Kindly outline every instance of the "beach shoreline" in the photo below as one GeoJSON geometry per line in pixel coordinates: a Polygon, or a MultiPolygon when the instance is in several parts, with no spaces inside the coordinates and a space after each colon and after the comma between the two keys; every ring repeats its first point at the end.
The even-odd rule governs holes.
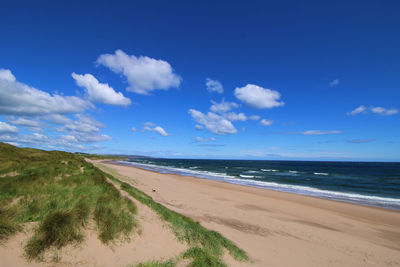
{"type": "MultiPolygon", "coordinates": [[[[199,221],[203,226],[219,232],[247,251],[252,260],[251,266],[324,266],[400,266],[398,255],[400,248],[400,212],[376,207],[372,207],[312,197],[221,182],[174,174],[163,174],[130,166],[101,161],[95,163],[110,168],[122,175],[125,181],[152,196],[154,200],[171,209],[199,221]]],[[[228,266],[240,266],[249,264],[228,262],[228,266]]]]}
{"type": "MultiPolygon", "coordinates": [[[[384,194],[379,189],[381,184],[375,184],[377,181],[367,175],[366,179],[360,180],[360,182],[368,184],[361,187],[362,189],[355,190],[352,184],[350,186],[349,182],[355,182],[351,177],[356,174],[352,173],[343,180],[342,174],[338,174],[330,168],[329,173],[324,173],[324,179],[319,178],[315,178],[315,175],[322,174],[306,168],[300,171],[290,171],[296,166],[281,166],[284,170],[270,169],[262,169],[261,166],[256,167],[253,165],[250,169],[243,165],[231,165],[228,172],[226,165],[225,169],[213,170],[200,163],[184,163],[187,167],[177,167],[173,166],[183,162],[172,162],[157,164],[132,161],[119,160],[110,162],[134,167],[159,173],[173,174],[223,182],[233,184],[276,191],[337,201],[366,206],[383,208],[393,210],[400,211],[400,200],[397,195],[386,192],[384,194]],[[288,176],[293,177],[291,182],[286,180],[288,176]],[[193,167],[189,165],[199,165],[203,167],[197,166],[193,167]],[[270,176],[268,172],[274,173],[270,176]]],[[[269,166],[270,168],[280,168],[277,166],[269,166]]],[[[368,168],[372,166],[364,166],[368,168]]]]}

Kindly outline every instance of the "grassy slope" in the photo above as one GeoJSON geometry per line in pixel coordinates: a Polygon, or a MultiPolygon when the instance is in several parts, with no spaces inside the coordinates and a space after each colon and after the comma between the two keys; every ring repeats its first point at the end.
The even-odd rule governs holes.
{"type": "Polygon", "coordinates": [[[151,197],[131,186],[118,180],[115,174],[110,175],[103,172],[91,164],[85,161],[82,155],[56,151],[51,152],[26,148],[22,149],[6,144],[0,143],[0,241],[5,239],[23,229],[24,223],[33,222],[38,222],[38,226],[25,247],[26,255],[29,259],[39,259],[48,248],[53,247],[60,248],[71,242],[80,242],[83,238],[82,230],[92,218],[97,226],[99,239],[106,243],[127,235],[137,226],[133,215],[137,213],[136,205],[128,199],[121,196],[117,189],[107,182],[107,178],[119,183],[122,189],[142,203],[154,210],[171,228],[179,240],[187,243],[190,248],[181,255],[166,262],[147,262],[137,266],[174,266],[179,260],[190,259],[190,266],[227,266],[221,259],[225,248],[237,260],[248,260],[246,253],[220,234],[203,227],[198,223],[155,202],[151,197]]]}
{"type": "Polygon", "coordinates": [[[95,160],[109,159],[118,160],[126,159],[127,158],[123,156],[111,155],[107,155],[93,154],[81,153],[77,153],[77,155],[83,156],[83,157],[95,160]]]}
{"type": "Polygon", "coordinates": [[[0,240],[6,239],[11,235],[23,229],[24,223],[33,222],[38,222],[38,226],[33,235],[25,246],[26,256],[31,259],[39,259],[46,250],[53,246],[59,248],[71,242],[80,242],[83,238],[82,230],[87,224],[89,220],[93,219],[97,226],[99,239],[105,243],[111,242],[116,239],[128,235],[134,228],[136,224],[134,218],[136,207],[134,203],[120,195],[117,189],[108,183],[105,174],[91,164],[86,162],[81,156],[69,153],[56,151],[51,152],[33,149],[23,149],[0,143],[0,195],[0,240]]]}

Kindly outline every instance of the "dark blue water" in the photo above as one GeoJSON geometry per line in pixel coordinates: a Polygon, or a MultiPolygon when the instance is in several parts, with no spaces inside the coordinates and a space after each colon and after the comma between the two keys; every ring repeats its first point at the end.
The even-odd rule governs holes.
{"type": "Polygon", "coordinates": [[[231,183],[312,196],[360,204],[400,210],[400,163],[347,162],[320,162],[298,161],[218,160],[167,159],[136,159],[131,159],[120,163],[127,164],[163,173],[171,173],[194,176],[200,178],[224,181],[231,183]]]}

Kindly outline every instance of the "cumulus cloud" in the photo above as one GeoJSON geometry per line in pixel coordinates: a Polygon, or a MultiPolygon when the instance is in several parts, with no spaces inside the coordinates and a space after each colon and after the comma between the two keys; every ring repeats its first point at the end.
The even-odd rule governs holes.
{"type": "Polygon", "coordinates": [[[134,55],[127,55],[123,50],[118,50],[113,54],[104,54],[99,56],[97,63],[105,66],[115,73],[124,75],[129,83],[127,90],[140,94],[148,95],[151,91],[159,89],[164,90],[175,87],[175,88],[179,87],[181,81],[181,77],[175,73],[172,67],[168,62],[151,58],[146,56],[141,56],[137,57],[134,55]]]}
{"type": "Polygon", "coordinates": [[[347,113],[347,115],[354,115],[362,113],[365,113],[367,109],[364,105],[362,105],[347,113]]]}
{"type": "Polygon", "coordinates": [[[134,127],[132,127],[131,130],[132,132],[136,132],[136,128],[134,127]]]}
{"type": "Polygon", "coordinates": [[[320,135],[335,134],[339,134],[343,133],[343,131],[331,130],[330,131],[324,130],[310,130],[302,132],[303,135],[320,135]]]}
{"type": "Polygon", "coordinates": [[[7,133],[9,134],[18,133],[18,129],[16,127],[0,121],[0,134],[4,134],[7,133]]]}
{"type": "Polygon", "coordinates": [[[79,75],[81,74],[72,73],[73,80],[75,79],[77,85],[84,88],[88,99],[93,102],[105,103],[105,104],[126,106],[131,104],[131,99],[127,98],[120,92],[117,93],[114,89],[107,84],[101,83],[92,75],[90,74],[79,75]]]}
{"type": "Polygon", "coordinates": [[[353,115],[362,114],[360,113],[366,114],[369,112],[370,112],[384,116],[388,116],[397,114],[398,112],[398,110],[394,108],[389,109],[382,107],[372,107],[366,108],[363,104],[352,111],[347,113],[347,115],[353,115]]]}
{"type": "Polygon", "coordinates": [[[332,81],[329,83],[330,88],[331,87],[332,88],[340,84],[340,83],[339,79],[336,79],[332,81]]]}
{"type": "Polygon", "coordinates": [[[14,76],[10,70],[6,69],[0,69],[0,80],[3,80],[11,82],[15,82],[16,80],[15,76],[14,76]]]}
{"type": "Polygon", "coordinates": [[[56,114],[60,114],[77,113],[93,107],[91,103],[78,97],[72,96],[63,96],[55,94],[52,95],[48,93],[19,82],[15,80],[15,78],[9,70],[0,69],[0,114],[15,115],[33,115],[56,114]]]}
{"type": "Polygon", "coordinates": [[[147,122],[142,125],[144,125],[143,132],[149,131],[151,132],[155,132],[161,135],[162,136],[169,136],[169,135],[161,126],[157,126],[153,123],[149,122],[147,122]]]}
{"type": "Polygon", "coordinates": [[[224,90],[222,84],[217,80],[213,80],[209,78],[207,78],[206,81],[206,86],[208,91],[211,92],[216,92],[222,94],[224,90]]]}
{"type": "Polygon", "coordinates": [[[158,133],[162,136],[167,136],[169,135],[162,127],[158,126],[156,126],[153,130],[158,133]]]}
{"type": "Polygon", "coordinates": [[[111,137],[105,134],[100,134],[100,128],[104,128],[104,125],[93,118],[87,115],[79,114],[75,115],[76,120],[71,120],[67,123],[62,126],[55,128],[59,132],[67,133],[68,136],[73,136],[77,143],[90,143],[106,141],[111,140],[111,137]]]}
{"type": "Polygon", "coordinates": [[[225,113],[233,109],[238,107],[239,106],[237,103],[231,102],[225,102],[224,98],[220,103],[219,103],[215,101],[211,100],[212,105],[210,108],[210,110],[216,113],[221,113],[219,114],[225,113]]]}
{"type": "Polygon", "coordinates": [[[226,113],[222,115],[225,118],[231,121],[245,121],[249,118],[243,113],[239,113],[231,112],[230,113],[226,113]]]}
{"type": "Polygon", "coordinates": [[[263,119],[260,121],[260,125],[265,126],[269,126],[273,124],[273,121],[271,120],[263,119]]]}
{"type": "MultiPolygon", "coordinates": [[[[9,115],[13,115],[7,117],[10,123],[20,126],[24,126],[30,133],[26,134],[19,134],[16,127],[9,125],[8,130],[0,132],[0,141],[9,142],[27,145],[36,147],[51,148],[59,147],[75,149],[86,149],[83,144],[105,141],[110,140],[111,137],[100,132],[100,128],[104,128],[104,125],[88,116],[81,113],[95,106],[89,101],[75,96],[63,96],[59,94],[50,94],[20,82],[15,77],[10,70],[0,69],[0,114],[9,115]]],[[[1,126],[5,128],[6,124],[1,126]]]]}
{"type": "Polygon", "coordinates": [[[235,97],[247,105],[254,108],[261,109],[269,109],[275,107],[283,106],[285,102],[279,101],[281,96],[279,92],[274,90],[268,89],[256,85],[248,84],[244,87],[236,88],[234,92],[235,97]]]}
{"type": "Polygon", "coordinates": [[[237,133],[236,129],[230,121],[223,117],[219,115],[212,112],[208,112],[206,115],[201,112],[190,108],[189,113],[196,122],[202,125],[208,129],[210,131],[215,134],[222,135],[232,134],[237,133]]]}

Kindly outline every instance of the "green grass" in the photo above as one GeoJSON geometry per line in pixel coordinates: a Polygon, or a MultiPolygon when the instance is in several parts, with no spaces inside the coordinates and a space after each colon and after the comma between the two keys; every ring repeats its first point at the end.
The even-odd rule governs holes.
{"type": "Polygon", "coordinates": [[[203,248],[197,247],[193,247],[184,252],[182,256],[184,258],[192,258],[192,262],[188,265],[191,267],[204,267],[208,266],[219,267],[226,267],[227,265],[222,261],[218,255],[215,255],[211,253],[207,250],[203,248]]]}
{"type": "Polygon", "coordinates": [[[226,265],[222,260],[223,253],[226,249],[236,260],[243,261],[249,260],[245,252],[230,241],[217,232],[206,229],[190,218],[175,212],[154,201],[151,197],[126,183],[122,182],[111,175],[105,173],[90,163],[86,162],[82,155],[56,151],[44,151],[35,149],[19,148],[6,144],[0,143],[0,198],[0,241],[5,240],[12,235],[24,229],[25,223],[36,222],[37,226],[33,234],[25,246],[26,256],[30,259],[40,260],[45,251],[52,247],[58,249],[68,244],[81,242],[84,238],[84,229],[91,220],[96,223],[99,238],[103,243],[107,244],[121,238],[126,238],[136,228],[137,224],[134,217],[137,212],[137,207],[130,199],[121,196],[120,192],[106,179],[110,179],[120,184],[121,189],[156,212],[170,227],[179,240],[188,244],[190,248],[174,259],[164,262],[153,262],[142,263],[136,266],[161,267],[175,266],[177,262],[186,259],[190,260],[189,266],[204,267],[213,266],[217,267],[226,265]]]}
{"type": "Polygon", "coordinates": [[[175,262],[170,260],[169,261],[163,262],[152,261],[144,263],[137,264],[135,267],[172,267],[176,266],[175,262]]]}
{"type": "Polygon", "coordinates": [[[0,196],[0,241],[8,238],[24,228],[24,224],[30,222],[37,222],[38,225],[25,247],[26,256],[30,259],[39,259],[44,252],[51,247],[60,248],[70,243],[83,241],[84,235],[84,230],[90,220],[95,222],[100,240],[107,244],[117,239],[127,237],[136,227],[134,216],[137,212],[136,205],[131,201],[121,196],[117,189],[107,181],[106,175],[100,170],[84,160],[80,155],[57,151],[45,151],[33,149],[23,149],[0,143],[0,196]]]}
{"type": "MultiPolygon", "coordinates": [[[[245,251],[244,251],[238,247],[219,233],[215,231],[209,230],[202,226],[197,222],[190,218],[173,211],[154,201],[150,196],[126,183],[122,182],[110,175],[108,177],[122,186],[119,187],[140,202],[146,205],[156,212],[165,221],[169,223],[174,233],[180,241],[184,241],[189,245],[190,249],[185,252],[181,255],[181,258],[188,259],[193,259],[189,266],[203,267],[210,266],[218,267],[227,265],[221,259],[224,252],[224,247],[237,261],[249,261],[249,259],[245,251]]],[[[145,264],[162,264],[158,263],[150,262],[145,264]]],[[[141,266],[159,266],[157,265],[138,265],[141,266]]]]}
{"type": "Polygon", "coordinates": [[[197,247],[199,246],[210,255],[219,256],[223,255],[223,248],[227,249],[234,258],[238,260],[248,260],[248,257],[245,252],[230,241],[217,232],[209,230],[202,226],[197,222],[188,217],[184,216],[169,209],[156,202],[149,196],[126,183],[121,182],[121,189],[125,191],[142,203],[148,206],[161,216],[162,219],[169,222],[174,232],[178,239],[186,241],[190,247],[197,247]]]}
{"type": "Polygon", "coordinates": [[[111,155],[103,155],[97,154],[79,153],[75,153],[86,158],[92,159],[95,160],[109,159],[118,160],[126,159],[126,157],[125,156],[111,155]]]}

